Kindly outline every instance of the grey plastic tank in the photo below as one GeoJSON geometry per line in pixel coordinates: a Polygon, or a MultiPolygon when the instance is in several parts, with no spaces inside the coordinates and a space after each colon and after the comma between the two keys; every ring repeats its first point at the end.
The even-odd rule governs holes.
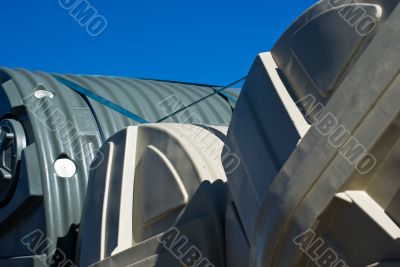
{"type": "MultiPolygon", "coordinates": [[[[327,0],[318,2],[302,14],[283,34],[271,51],[259,54],[255,59],[237,101],[229,94],[216,94],[217,87],[114,78],[61,76],[124,108],[121,115],[95,100],[84,97],[52,75],[3,72],[3,98],[6,103],[1,124],[2,162],[0,166],[2,177],[0,216],[7,218],[2,224],[0,242],[2,248],[0,266],[38,266],[46,264],[65,266],[200,267],[373,266],[400,267],[400,168],[398,162],[400,155],[400,8],[398,0],[366,0],[354,2],[343,0],[327,0]],[[91,157],[81,161],[77,160],[78,153],[63,143],[31,114],[22,97],[29,93],[38,99],[52,101],[73,120],[86,138],[80,145],[92,143],[91,157]],[[38,254],[40,235],[34,229],[42,229],[51,247],[38,254]],[[187,108],[182,108],[181,101],[188,105],[211,93],[216,95],[187,108]],[[133,122],[125,117],[133,114],[149,123],[133,122]],[[189,100],[184,88],[196,89],[189,100]],[[141,91],[142,83],[148,83],[152,90],[141,91]],[[167,85],[175,89],[166,92],[157,86],[167,85]],[[110,90],[115,81],[122,92],[110,90]],[[127,97],[132,87],[139,96],[127,97]],[[176,114],[168,121],[159,120],[169,114],[176,114]],[[90,129],[88,122],[97,122],[90,129]]],[[[54,125],[54,118],[44,125],[54,125]]]]}
{"type": "MultiPolygon", "coordinates": [[[[162,118],[182,105],[186,105],[215,91],[218,87],[162,81],[147,80],[112,77],[72,75],[58,75],[22,70],[14,70],[3,68],[0,72],[0,152],[1,157],[0,166],[0,266],[13,265],[34,260],[18,259],[22,256],[26,258],[44,257],[46,262],[50,263],[54,253],[62,251],[67,259],[74,260],[76,238],[86,194],[90,165],[104,141],[114,134],[130,125],[137,125],[138,122],[85,95],[73,90],[58,80],[60,77],[81,86],[136,115],[141,119],[152,122],[162,118]]],[[[231,117],[234,97],[223,94],[211,97],[190,109],[191,113],[196,114],[196,123],[216,125],[228,125],[231,117]]],[[[188,122],[187,114],[179,114],[170,118],[165,122],[188,122]]],[[[62,260],[65,256],[57,256],[62,260]]]]}
{"type": "Polygon", "coordinates": [[[77,253],[77,262],[82,266],[252,266],[400,266],[399,182],[398,177],[399,106],[400,8],[397,1],[365,1],[354,3],[335,1],[321,1],[304,13],[284,34],[270,53],[262,53],[255,59],[237,103],[229,127],[222,128],[159,124],[130,127],[109,139],[102,149],[107,160],[91,174],[87,206],[84,212],[77,253]],[[96,246],[89,246],[94,237],[96,246]]]}

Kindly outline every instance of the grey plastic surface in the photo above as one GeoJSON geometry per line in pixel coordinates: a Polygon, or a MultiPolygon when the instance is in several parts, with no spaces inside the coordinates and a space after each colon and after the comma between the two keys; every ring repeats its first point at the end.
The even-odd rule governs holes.
{"type": "Polygon", "coordinates": [[[364,0],[360,1],[338,0],[323,0],[314,5],[295,21],[282,36],[272,50],[272,54],[280,70],[282,78],[296,101],[309,94],[313,94],[320,102],[325,103],[334,90],[339,86],[372,39],[382,26],[399,2],[398,0],[389,1],[379,0],[364,0]]]}
{"type": "MultiPolygon", "coordinates": [[[[137,125],[87,99],[83,99],[43,74],[15,73],[8,77],[5,71],[0,96],[8,105],[0,106],[3,113],[17,118],[25,127],[27,146],[21,157],[21,174],[14,196],[0,212],[0,258],[32,254],[15,237],[36,228],[46,232],[54,240],[68,232],[70,226],[80,221],[80,210],[85,203],[76,256],[79,266],[127,266],[146,267],[183,266],[182,260],[190,251],[183,248],[195,246],[207,260],[186,265],[273,267],[278,266],[398,266],[400,261],[400,189],[398,160],[400,156],[400,76],[400,1],[367,0],[357,3],[327,0],[319,2],[304,13],[288,30],[270,53],[262,53],[256,59],[247,78],[226,134],[226,127],[208,127],[201,124],[225,124],[211,108],[200,115],[199,125],[171,124],[137,125]],[[39,123],[30,113],[26,116],[21,94],[37,89],[54,88],[51,93],[39,92],[40,98],[52,100],[73,119],[87,139],[79,144],[93,143],[91,154],[102,145],[100,156],[92,164],[85,202],[84,197],[90,161],[76,161],[79,181],[55,179],[51,166],[61,156],[75,157],[70,146],[57,141],[54,134],[38,127],[39,123]],[[334,117],[353,138],[333,142],[320,120],[334,117]],[[360,166],[349,161],[363,148],[351,146],[356,141],[377,160],[369,172],[360,172],[360,166]],[[323,110],[318,114],[295,102],[310,94],[323,110]],[[363,16],[377,20],[377,26],[360,35],[360,9],[363,16]],[[169,249],[162,244],[172,231],[178,231],[185,245],[173,242],[169,249]],[[226,154],[237,160],[238,165],[226,161],[226,154]],[[298,239],[305,233],[311,234],[312,239],[298,239]],[[37,87],[38,80],[47,82],[37,87]],[[24,214],[25,220],[19,219],[18,214],[24,214]],[[307,121],[317,123],[310,127],[307,121]]],[[[173,111],[177,107],[154,111],[146,111],[152,102],[143,109],[140,105],[150,99],[140,84],[146,84],[153,88],[159,82],[68,76],[72,80],[94,90],[115,102],[122,98],[121,104],[149,120],[156,118],[157,112],[173,111]],[[122,99],[132,87],[142,102],[131,96],[122,99]],[[115,94],[110,85],[123,91],[115,94]]],[[[1,259],[0,265],[37,264],[37,258],[1,259]]],[[[212,100],[230,116],[230,105],[219,96],[212,100]]],[[[167,83],[184,96],[187,92],[180,85],[167,83]]],[[[155,90],[153,99],[163,100],[159,91],[155,90]]],[[[201,87],[202,95],[214,88],[201,87]]],[[[75,247],[66,245],[68,251],[75,247]]]]}
{"type": "Polygon", "coordinates": [[[326,104],[326,110],[318,115],[320,119],[329,112],[377,159],[377,164],[370,172],[362,174],[356,171],[355,166],[346,160],[346,150],[343,143],[335,147],[328,142],[327,136],[320,133],[317,127],[312,127],[299,144],[272,183],[263,202],[261,212],[258,216],[252,246],[250,266],[304,266],[305,261],[312,263],[310,256],[300,250],[292,240],[308,229],[313,229],[318,237],[325,241],[327,247],[332,247],[339,257],[351,266],[364,266],[390,260],[399,260],[399,226],[394,219],[399,215],[393,215],[390,203],[396,200],[398,189],[397,168],[383,170],[384,166],[396,158],[396,154],[392,154],[392,149],[396,149],[399,136],[398,117],[400,113],[398,102],[399,90],[399,67],[400,7],[397,7],[366,48],[352,68],[326,104]],[[335,204],[339,195],[344,200],[339,206],[335,204]],[[391,172],[383,176],[378,175],[383,171],[391,172]]]}
{"type": "MultiPolygon", "coordinates": [[[[220,201],[210,203],[209,210],[214,206],[223,205],[223,213],[214,219],[225,223],[225,244],[217,252],[220,258],[226,258],[227,266],[241,266],[249,262],[252,233],[259,207],[255,200],[261,198],[267,188],[268,178],[264,175],[269,174],[271,180],[296,146],[301,137],[308,131],[309,126],[279,78],[276,67],[270,54],[265,52],[258,57],[249,75],[235,110],[227,138],[216,129],[196,126],[171,124],[149,125],[128,128],[113,136],[102,149],[107,160],[91,176],[86,208],[81,230],[80,239],[79,262],[83,267],[100,260],[99,266],[118,261],[118,266],[136,263],[140,266],[153,266],[156,262],[163,266],[168,266],[168,260],[164,259],[161,252],[155,249],[153,241],[156,235],[167,231],[169,227],[179,224],[182,213],[191,212],[195,218],[200,215],[188,208],[195,203],[200,181],[218,177],[224,182],[228,176],[228,184],[223,184],[223,188],[228,192],[220,201]],[[139,257],[137,253],[147,246],[151,252],[139,257]],[[238,161],[232,166],[232,158],[226,160],[228,154],[238,161]],[[264,105],[261,99],[269,99],[269,105],[264,105]],[[128,203],[123,205],[119,199],[125,199],[128,203]],[[263,156],[258,155],[258,151],[264,151],[263,156]],[[266,114],[261,119],[257,114],[266,114]],[[95,236],[95,245],[90,245],[93,240],[95,236]],[[130,204],[133,198],[133,209],[130,204]]],[[[206,226],[207,232],[216,231],[210,226],[206,226]]],[[[203,198],[200,203],[207,204],[207,199],[203,198]]],[[[198,231],[193,227],[189,235],[198,231]]],[[[202,250],[210,249],[201,245],[202,250]]]]}
{"type": "Polygon", "coordinates": [[[231,172],[225,165],[225,169],[227,173],[228,183],[248,240],[252,243],[254,227],[260,208],[268,189],[278,172],[296,147],[301,137],[308,130],[308,124],[302,116],[295,116],[296,112],[292,112],[289,106],[294,107],[299,115],[300,113],[292,99],[282,97],[277,86],[277,77],[273,77],[271,72],[276,70],[269,53],[259,54],[256,59],[247,78],[236,106],[229,128],[226,143],[225,150],[236,155],[240,158],[240,166],[231,172]]]}
{"type": "MultiPolygon", "coordinates": [[[[213,183],[205,182],[200,185],[185,209],[182,215],[176,223],[175,229],[179,230],[179,236],[172,242],[171,250],[167,250],[160,242],[165,237],[170,230],[165,233],[155,236],[135,245],[128,249],[105,259],[91,266],[102,267],[133,266],[150,267],[159,266],[178,267],[185,266],[179,259],[187,253],[189,248],[194,246],[201,252],[202,258],[195,263],[199,266],[215,267],[226,266],[224,251],[224,236],[223,231],[224,227],[222,218],[225,207],[226,208],[224,200],[226,196],[226,188],[223,183],[217,181],[213,183]],[[182,244],[182,240],[187,240],[185,245],[182,244]]],[[[193,266],[193,264],[187,264],[187,266],[193,266]]]]}
{"type": "Polygon", "coordinates": [[[238,267],[247,266],[249,262],[250,252],[250,244],[247,238],[240,218],[237,212],[236,207],[234,203],[230,203],[226,210],[225,223],[225,233],[226,255],[226,262],[227,266],[234,267],[238,267]]]}
{"type": "MultiPolygon", "coordinates": [[[[399,133],[399,65],[400,7],[393,9],[397,2],[386,3],[379,6],[363,5],[367,13],[381,19],[380,23],[371,35],[361,37],[341,27],[346,26],[335,17],[335,10],[329,11],[324,0],[306,12],[285,35],[290,36],[292,30],[302,23],[304,27],[297,31],[293,40],[286,40],[285,47],[294,50],[293,55],[287,52],[285,61],[276,65],[270,53],[263,53],[256,58],[237,103],[225,142],[224,151],[237,155],[241,163],[234,171],[225,165],[224,169],[228,182],[224,208],[225,238],[224,252],[226,257],[226,266],[250,266],[254,267],[279,266],[397,266],[400,254],[399,196],[400,186],[398,179],[399,133]],[[378,161],[370,172],[363,173],[356,170],[357,165],[351,164],[345,157],[357,151],[347,140],[336,146],[330,143],[318,124],[310,126],[306,120],[314,122],[328,116],[334,116],[357,141],[378,161]],[[310,93],[324,110],[311,120],[314,114],[306,113],[305,105],[297,107],[295,101],[310,93]],[[343,32],[345,44],[340,48],[328,44],[318,49],[307,47],[305,41],[321,30],[328,31],[317,36],[315,45],[338,39],[343,32]],[[312,233],[313,238],[304,249],[296,243],[296,238],[307,232],[312,233]],[[298,64],[304,63],[300,72],[292,61],[294,53],[298,64]],[[332,28],[332,22],[338,22],[339,28],[332,28]],[[311,82],[315,87],[306,88],[311,82]],[[286,64],[294,69],[285,69],[286,64]]],[[[175,266],[162,256],[164,252],[157,250],[153,237],[147,235],[144,242],[100,262],[97,266],[121,266],[136,263],[132,266],[175,266]]],[[[167,187],[174,186],[175,197],[165,204],[165,210],[176,208],[186,202],[190,205],[191,197],[186,198],[184,193],[177,194],[176,176],[162,167],[163,173],[169,174],[167,187]]],[[[164,214],[164,209],[154,206],[169,198],[161,193],[148,205],[146,218],[154,218],[154,214],[164,214]]],[[[146,179],[151,180],[157,170],[150,170],[146,179]]]]}
{"type": "MultiPolygon", "coordinates": [[[[168,231],[171,227],[185,224],[188,228],[185,232],[194,239],[197,245],[202,247],[202,254],[208,251],[217,266],[223,266],[224,256],[219,254],[223,248],[222,228],[224,209],[218,216],[213,214],[223,202],[212,201],[214,188],[217,181],[227,181],[222,168],[221,156],[223,142],[217,135],[224,135],[225,129],[221,127],[210,130],[195,125],[163,124],[150,124],[134,127],[129,127],[110,138],[101,150],[105,160],[92,163],[100,166],[91,172],[86,201],[82,221],[77,254],[80,266],[88,266],[114,255],[119,258],[118,254],[126,250],[140,250],[143,242],[147,242],[168,231]],[[222,247],[211,253],[210,244],[222,247]],[[219,237],[217,243],[211,233],[216,231],[219,237]],[[208,184],[213,184],[210,188],[208,184]]],[[[159,254],[150,241],[150,252],[140,257],[135,262],[159,254]]],[[[153,266],[151,260],[142,266],[153,266]]],[[[157,247],[162,247],[160,242],[157,247]]]]}
{"type": "MultiPolygon", "coordinates": [[[[0,248],[0,258],[5,258],[24,255],[28,256],[34,254],[19,241],[22,237],[37,229],[43,232],[49,239],[48,253],[52,253],[59,242],[67,241],[73,243],[76,238],[76,232],[70,230],[80,223],[81,213],[85,198],[90,165],[100,147],[105,139],[126,127],[137,123],[110,109],[80,95],[56,81],[52,75],[46,73],[2,68],[0,72],[0,119],[14,118],[24,127],[27,148],[23,150],[19,177],[15,191],[10,199],[0,210],[0,248]],[[77,172],[70,178],[59,177],[56,173],[54,163],[60,159],[72,160],[77,172]]],[[[65,75],[65,77],[151,121],[160,118],[177,109],[183,104],[187,104],[214,91],[212,87],[178,83],[113,77],[65,75]],[[168,107],[164,102],[167,98],[168,107]]],[[[190,109],[191,114],[195,114],[195,123],[225,125],[229,123],[232,110],[225,98],[216,95],[190,109]]],[[[191,122],[185,113],[171,118],[166,122],[191,122]]],[[[64,250],[69,255],[73,255],[75,248],[67,246],[64,250]]]]}

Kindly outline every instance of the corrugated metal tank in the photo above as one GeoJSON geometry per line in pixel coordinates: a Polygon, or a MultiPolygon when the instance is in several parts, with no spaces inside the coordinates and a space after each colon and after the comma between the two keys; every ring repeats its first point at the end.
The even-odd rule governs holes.
{"type": "MultiPolygon", "coordinates": [[[[40,72],[31,72],[26,70],[2,68],[0,72],[0,113],[4,136],[9,137],[11,141],[3,142],[1,158],[3,162],[2,166],[5,172],[12,175],[0,176],[0,257],[5,258],[38,254],[52,254],[58,244],[70,257],[74,252],[63,248],[64,244],[74,241],[76,234],[74,229],[79,223],[84,202],[90,164],[104,141],[119,130],[138,123],[92,99],[80,94],[56,80],[55,76],[69,80],[122,107],[150,122],[154,122],[177,109],[214,92],[217,88],[209,86],[150,80],[113,77],[70,75],[56,75],[40,72]],[[54,163],[59,159],[71,160],[76,168],[75,174],[70,177],[62,177],[54,170],[54,163]],[[23,238],[36,230],[40,231],[48,239],[39,252],[27,245],[23,238]]],[[[164,122],[192,122],[205,125],[228,125],[232,112],[232,106],[224,95],[217,94],[192,107],[180,114],[170,118],[164,122]],[[191,121],[194,115],[196,121],[191,121]]]]}

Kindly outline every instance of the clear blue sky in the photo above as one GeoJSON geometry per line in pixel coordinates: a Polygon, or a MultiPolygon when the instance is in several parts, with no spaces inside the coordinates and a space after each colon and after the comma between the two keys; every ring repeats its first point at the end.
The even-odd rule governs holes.
{"type": "Polygon", "coordinates": [[[280,35],[296,17],[316,1],[315,0],[235,1],[204,0],[200,1],[189,0],[183,1],[172,0],[156,1],[143,0],[139,1],[133,0],[88,0],[109,23],[106,29],[99,37],[91,37],[59,4],[58,0],[29,1],[25,0],[10,0],[2,2],[0,20],[1,29],[0,56],[0,66],[20,67],[51,72],[86,74],[94,74],[152,78],[223,85],[246,75],[251,64],[257,53],[269,50],[280,35]]]}

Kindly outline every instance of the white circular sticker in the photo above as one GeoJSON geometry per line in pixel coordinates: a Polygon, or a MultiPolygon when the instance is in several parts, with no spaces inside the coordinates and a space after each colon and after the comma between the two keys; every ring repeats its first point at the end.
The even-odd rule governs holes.
{"type": "Polygon", "coordinates": [[[37,90],[34,92],[34,96],[39,99],[46,97],[47,97],[51,99],[54,97],[54,94],[46,90],[37,90]]]}
{"type": "Polygon", "coordinates": [[[75,175],[76,171],[76,167],[75,163],[71,160],[67,158],[63,158],[56,160],[54,163],[54,169],[57,176],[64,178],[70,178],[75,175]]]}

